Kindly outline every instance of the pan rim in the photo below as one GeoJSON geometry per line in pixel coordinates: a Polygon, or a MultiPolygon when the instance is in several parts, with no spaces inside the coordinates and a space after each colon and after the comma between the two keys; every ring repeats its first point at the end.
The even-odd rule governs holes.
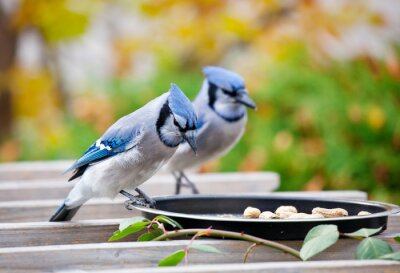
{"type": "Polygon", "coordinates": [[[203,194],[197,194],[195,195],[180,195],[162,196],[154,197],[154,201],[170,200],[189,199],[243,199],[247,198],[254,199],[260,199],[264,198],[271,199],[281,199],[297,201],[305,201],[338,202],[351,204],[370,205],[382,208],[385,210],[384,211],[363,216],[354,215],[345,217],[327,218],[297,219],[263,219],[241,218],[226,218],[215,216],[192,214],[168,211],[164,210],[154,209],[146,207],[134,205],[133,207],[139,211],[158,215],[163,215],[171,217],[184,218],[190,219],[211,221],[261,223],[283,223],[287,222],[291,223],[312,222],[339,222],[383,217],[387,217],[390,215],[395,214],[400,212],[400,206],[393,204],[383,202],[348,199],[318,198],[310,197],[302,197],[286,196],[282,194],[274,196],[272,195],[229,195],[221,194],[217,195],[203,194]]]}

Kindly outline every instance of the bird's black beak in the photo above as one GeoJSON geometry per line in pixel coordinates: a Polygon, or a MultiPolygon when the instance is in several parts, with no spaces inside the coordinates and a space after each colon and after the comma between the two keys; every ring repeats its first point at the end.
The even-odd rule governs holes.
{"type": "Polygon", "coordinates": [[[195,130],[191,130],[193,131],[188,131],[182,134],[182,136],[184,139],[189,145],[195,154],[197,155],[197,145],[195,135],[195,130]]]}
{"type": "Polygon", "coordinates": [[[256,109],[256,105],[255,103],[249,96],[246,92],[240,92],[235,98],[236,102],[240,103],[250,108],[255,109],[256,109]]]}

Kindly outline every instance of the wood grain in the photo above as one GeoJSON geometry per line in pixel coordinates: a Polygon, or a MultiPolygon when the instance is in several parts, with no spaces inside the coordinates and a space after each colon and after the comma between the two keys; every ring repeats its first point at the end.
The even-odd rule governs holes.
{"type": "Polygon", "coordinates": [[[0,180],[18,180],[41,179],[51,179],[49,178],[63,179],[63,172],[74,162],[70,160],[56,160],[54,161],[36,161],[20,162],[4,163],[0,164],[0,180]]]}
{"type": "MultiPolygon", "coordinates": [[[[177,241],[159,242],[130,242],[64,245],[0,248],[0,268],[7,270],[37,270],[52,271],[58,269],[68,270],[77,268],[85,270],[123,268],[136,268],[151,267],[157,265],[158,261],[172,253],[185,247],[190,241],[188,240],[175,240],[177,241]]],[[[189,258],[190,264],[213,264],[241,262],[244,254],[250,243],[241,241],[223,240],[209,240],[198,240],[197,243],[211,245],[223,252],[219,254],[213,253],[206,253],[193,250],[189,258]]],[[[333,246],[317,256],[312,260],[350,260],[354,259],[354,254],[359,241],[348,239],[341,239],[333,246]]],[[[274,249],[263,247],[258,247],[249,255],[248,263],[262,262],[295,261],[297,260],[291,256],[274,249]]],[[[286,241],[285,244],[296,248],[300,248],[301,242],[297,241],[286,241]]],[[[391,244],[395,251],[400,250],[400,244],[391,244]]]]}
{"type": "MultiPolygon", "coordinates": [[[[269,172],[255,172],[253,173],[224,173],[190,174],[190,178],[198,187],[201,193],[208,194],[218,194],[227,193],[228,188],[230,193],[265,193],[273,191],[279,186],[279,175],[269,172]]],[[[75,183],[67,183],[66,180],[51,180],[47,179],[42,181],[38,180],[12,181],[0,181],[0,201],[33,200],[56,199],[64,199],[75,183]]],[[[172,175],[166,174],[161,174],[153,177],[141,186],[141,189],[151,196],[174,194],[174,185],[175,181],[172,175]]],[[[189,193],[188,189],[184,188],[182,193],[189,193]]]]}
{"type": "Polygon", "coordinates": [[[121,269],[86,271],[86,272],[99,273],[184,273],[213,273],[217,272],[222,273],[240,273],[244,272],[249,273],[326,273],[342,273],[346,272],[359,273],[393,273],[400,272],[399,263],[394,261],[370,260],[366,261],[352,260],[340,260],[338,261],[321,261],[299,262],[277,262],[259,263],[237,264],[225,264],[203,265],[192,265],[173,267],[131,269],[121,269]]]}
{"type": "MultiPolygon", "coordinates": [[[[74,184],[65,182],[68,177],[61,174],[73,161],[54,161],[50,162],[35,162],[0,164],[0,272],[64,272],[68,271],[85,272],[149,273],[194,272],[198,273],[225,272],[241,272],[245,271],[249,273],[270,272],[294,273],[301,272],[354,272],[358,273],[387,272],[400,272],[399,263],[388,261],[353,261],[358,241],[350,239],[343,239],[323,253],[315,257],[313,262],[296,262],[293,257],[273,249],[258,247],[249,255],[249,264],[241,264],[244,253],[249,246],[247,242],[229,240],[201,239],[197,243],[210,244],[221,250],[223,254],[206,253],[191,251],[189,258],[189,265],[172,268],[155,268],[159,260],[173,252],[186,246],[190,242],[186,240],[177,240],[165,242],[134,242],[138,235],[132,236],[118,242],[108,243],[106,241],[118,227],[121,219],[138,215],[138,211],[129,211],[124,208],[122,197],[115,200],[96,199],[89,201],[78,213],[73,222],[57,223],[48,223],[48,219],[74,184]]],[[[265,194],[279,187],[279,177],[276,173],[261,173],[189,174],[202,193],[216,194],[233,193],[255,193],[265,194]]],[[[172,176],[160,173],[144,184],[142,189],[152,196],[171,194],[174,188],[172,176]]],[[[345,191],[343,192],[313,192],[309,193],[295,192],[283,193],[292,196],[309,196],[331,198],[367,199],[366,193],[358,191],[345,191]]],[[[400,214],[390,216],[387,231],[377,237],[389,242],[396,251],[400,250],[400,245],[393,242],[392,237],[400,234],[400,214]]],[[[299,249],[302,241],[284,241],[287,245],[299,249]]]]}
{"type": "MultiPolygon", "coordinates": [[[[62,199],[58,200],[47,200],[43,198],[42,200],[12,201],[0,202],[0,223],[37,222],[47,221],[54,212],[58,206],[62,203],[62,199]]],[[[129,211],[125,209],[124,204],[125,199],[123,197],[119,197],[114,200],[104,199],[93,199],[86,203],[78,212],[74,219],[77,220],[101,219],[122,218],[130,217],[139,214],[135,211],[129,211]]],[[[292,196],[314,196],[323,197],[324,193],[297,192],[288,195],[292,196]]],[[[326,195],[331,198],[344,197],[342,193],[333,193],[326,195]]],[[[262,194],[265,195],[287,195],[287,193],[271,193],[269,194],[262,194]]],[[[221,192],[215,191],[215,195],[221,192]]],[[[357,196],[357,192],[351,196],[357,196]]]]}
{"type": "MultiPolygon", "coordinates": [[[[102,243],[107,242],[110,236],[117,230],[122,219],[112,219],[108,220],[92,220],[68,222],[60,222],[56,223],[44,222],[20,223],[10,223],[0,224],[0,247],[6,247],[39,246],[48,245],[74,244],[97,243],[102,243]]],[[[120,241],[135,241],[137,238],[132,236],[120,241]]]]}
{"type": "MultiPolygon", "coordinates": [[[[62,202],[62,200],[35,200],[31,201],[20,201],[0,202],[0,223],[36,222],[46,222],[62,202]]],[[[119,198],[114,200],[102,199],[93,199],[87,202],[78,212],[74,218],[75,220],[92,219],[126,218],[139,215],[139,213],[135,210],[130,211],[124,208],[124,199],[119,198]]]]}
{"type": "MultiPolygon", "coordinates": [[[[34,183],[28,182],[15,183],[15,182],[0,183],[0,201],[14,201],[61,199],[65,198],[71,189],[73,185],[72,183],[60,183],[53,181],[47,182],[38,182],[34,183]]],[[[233,181],[226,180],[218,182],[208,181],[202,181],[196,182],[202,194],[224,194],[228,193],[226,189],[229,188],[229,194],[241,194],[245,193],[252,194],[266,194],[276,189],[277,183],[261,181],[255,181],[247,180],[246,184],[241,181],[233,181]]],[[[290,191],[284,192],[274,192],[273,195],[298,196],[304,196],[320,198],[333,198],[348,199],[367,200],[367,193],[362,191],[322,191],[294,192],[290,191]]],[[[173,194],[174,182],[167,180],[163,181],[149,181],[140,187],[151,196],[155,196],[169,194],[173,194]]],[[[183,193],[188,192],[184,189],[183,193]]]]}
{"type": "MultiPolygon", "coordinates": [[[[0,224],[0,247],[42,246],[46,245],[69,244],[103,243],[107,241],[110,236],[117,230],[121,219],[110,219],[106,220],[86,220],[69,222],[53,223],[46,222],[26,223],[6,223],[0,224]]],[[[400,235],[400,215],[396,215],[389,218],[388,227],[386,231],[379,236],[384,239],[392,238],[396,234],[400,235]]],[[[136,235],[122,240],[125,241],[135,241],[136,235]]]]}

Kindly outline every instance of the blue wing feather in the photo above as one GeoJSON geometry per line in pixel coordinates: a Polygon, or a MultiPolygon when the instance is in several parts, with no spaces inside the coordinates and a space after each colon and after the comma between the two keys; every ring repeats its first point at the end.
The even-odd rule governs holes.
{"type": "Polygon", "coordinates": [[[97,150],[92,149],[91,152],[87,153],[86,153],[79,159],[68,169],[65,171],[67,172],[78,168],[83,166],[97,161],[101,159],[103,159],[112,155],[113,154],[109,151],[104,149],[103,150],[95,149],[97,150]]]}
{"type": "MultiPolygon", "coordinates": [[[[113,126],[95,143],[91,145],[83,155],[69,168],[65,172],[78,169],[88,165],[108,158],[114,156],[119,153],[126,151],[134,147],[141,132],[139,126],[133,127],[130,126],[126,127],[117,126],[113,126]]],[[[118,123],[114,124],[118,126],[118,123]]]]}

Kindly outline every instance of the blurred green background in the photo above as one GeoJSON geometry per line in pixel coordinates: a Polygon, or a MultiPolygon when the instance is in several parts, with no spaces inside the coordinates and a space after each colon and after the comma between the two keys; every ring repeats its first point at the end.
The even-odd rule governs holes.
{"type": "Polygon", "coordinates": [[[269,170],[281,174],[281,190],[357,189],[367,191],[372,199],[399,203],[400,193],[400,2],[395,0],[355,1],[288,1],[260,0],[234,1],[208,0],[204,1],[162,0],[137,1],[29,0],[14,1],[0,0],[0,161],[68,159],[77,158],[115,120],[141,106],[151,99],[168,90],[170,82],[176,83],[193,99],[202,84],[201,68],[206,65],[221,65],[238,72],[245,78],[249,92],[258,105],[258,110],[250,113],[247,131],[238,145],[227,156],[204,165],[200,171],[246,171],[269,170]]]}

